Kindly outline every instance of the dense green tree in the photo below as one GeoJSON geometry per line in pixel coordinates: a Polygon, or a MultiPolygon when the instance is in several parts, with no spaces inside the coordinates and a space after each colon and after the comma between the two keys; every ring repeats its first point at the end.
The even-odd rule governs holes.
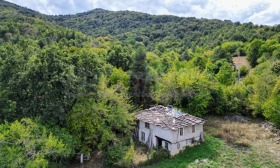
{"type": "Polygon", "coordinates": [[[280,61],[279,60],[277,61],[274,63],[273,62],[272,69],[270,70],[273,70],[271,71],[279,75],[280,75],[280,61]]]}
{"type": "Polygon", "coordinates": [[[205,57],[206,56],[197,56],[191,60],[193,61],[193,62],[195,66],[197,66],[200,70],[204,70],[206,68],[207,60],[205,57]]]}
{"type": "Polygon", "coordinates": [[[239,114],[247,114],[247,107],[248,101],[247,99],[248,95],[248,91],[246,90],[246,86],[243,85],[245,84],[239,83],[237,84],[226,87],[224,87],[224,96],[225,102],[223,105],[223,107],[224,113],[239,114]]]}
{"type": "Polygon", "coordinates": [[[226,42],[222,43],[221,48],[225,50],[225,52],[230,54],[231,56],[240,54],[242,56],[246,54],[244,50],[243,51],[243,46],[244,46],[243,42],[237,41],[233,41],[231,42],[226,42]],[[240,51],[239,52],[239,53],[236,52],[240,51]]]}
{"type": "Polygon", "coordinates": [[[232,56],[234,55],[232,55],[223,48],[219,47],[217,47],[214,49],[213,60],[214,61],[218,61],[216,60],[224,59],[228,61],[228,62],[232,62],[232,56]]]}
{"type": "Polygon", "coordinates": [[[179,61],[189,61],[191,59],[189,54],[187,50],[186,50],[181,54],[179,59],[181,60],[179,61]]]}
{"type": "Polygon", "coordinates": [[[249,62],[252,67],[254,67],[258,64],[257,63],[258,58],[260,58],[262,54],[261,54],[259,50],[260,50],[261,45],[264,43],[263,41],[259,39],[255,39],[255,40],[251,42],[248,48],[247,53],[247,57],[249,62]]]}
{"type": "Polygon", "coordinates": [[[253,111],[253,115],[257,116],[261,116],[263,115],[262,106],[264,103],[270,96],[277,78],[276,77],[271,71],[271,62],[267,61],[263,63],[254,68],[253,72],[246,78],[245,79],[246,84],[247,82],[247,87],[251,90],[251,94],[248,95],[249,103],[248,108],[249,108],[253,111]]]}
{"type": "Polygon", "coordinates": [[[184,69],[170,71],[166,74],[162,76],[159,80],[153,94],[154,94],[154,98],[156,102],[161,103],[166,105],[173,104],[187,112],[193,114],[200,116],[208,112],[208,107],[212,98],[211,93],[209,88],[210,86],[207,75],[201,72],[196,68],[190,69],[186,69],[182,68],[184,69]]]}
{"type": "Polygon", "coordinates": [[[83,97],[79,98],[77,102],[71,111],[68,120],[68,129],[81,140],[81,148],[82,152],[88,151],[94,148],[101,149],[107,147],[109,143],[115,139],[119,134],[124,135],[130,132],[133,120],[132,113],[134,109],[129,100],[129,98],[126,94],[126,92],[119,92],[113,88],[108,87],[107,81],[104,75],[100,80],[100,81],[97,87],[98,92],[96,97],[83,97]]]}
{"type": "Polygon", "coordinates": [[[108,56],[107,61],[111,64],[118,68],[122,68],[125,72],[126,71],[130,68],[131,62],[132,61],[131,56],[127,48],[125,48],[122,46],[113,46],[108,52],[108,56]]]}
{"type": "Polygon", "coordinates": [[[75,51],[71,51],[74,52],[70,54],[65,57],[70,57],[71,65],[72,66],[74,66],[74,70],[75,74],[79,79],[78,84],[78,88],[74,88],[79,90],[79,95],[86,93],[89,94],[96,92],[96,86],[102,73],[104,73],[105,70],[106,72],[106,66],[104,61],[98,55],[94,50],[92,52],[91,50],[87,48],[83,48],[83,49],[75,51]]]}
{"type": "Polygon", "coordinates": [[[143,46],[139,46],[136,50],[131,71],[130,80],[130,93],[134,103],[139,106],[143,106],[144,108],[148,107],[151,103],[151,97],[150,90],[151,80],[148,74],[148,71],[146,57],[146,51],[144,47],[143,46]]]}
{"type": "Polygon", "coordinates": [[[246,76],[249,72],[249,69],[245,66],[241,66],[240,69],[240,76],[241,78],[246,76]]]}
{"type": "Polygon", "coordinates": [[[25,67],[24,63],[26,62],[25,58],[21,56],[19,51],[10,44],[9,43],[4,45],[0,46],[0,100],[1,98],[0,105],[0,119],[2,123],[4,119],[5,120],[12,121],[18,117],[22,116],[21,114],[17,113],[16,108],[17,110],[17,103],[16,99],[18,99],[18,94],[22,92],[21,86],[19,82],[24,67],[25,67]]]}
{"type": "Polygon", "coordinates": [[[263,114],[266,118],[274,123],[279,127],[280,127],[280,79],[278,78],[277,82],[274,87],[271,95],[265,102],[262,107],[264,111],[263,114]]]}
{"type": "Polygon", "coordinates": [[[129,86],[129,74],[125,72],[121,69],[114,68],[112,73],[109,78],[109,84],[112,85],[124,85],[127,89],[129,86]]]}
{"type": "Polygon", "coordinates": [[[216,76],[218,81],[222,84],[226,85],[230,85],[234,83],[235,82],[235,78],[233,72],[231,64],[227,62],[224,62],[224,63],[221,67],[219,71],[216,76]]]}
{"type": "Polygon", "coordinates": [[[63,131],[60,132],[61,135],[64,134],[63,136],[67,136],[69,144],[61,139],[39,123],[35,122],[28,118],[24,118],[24,119],[10,123],[6,122],[0,125],[0,163],[1,167],[6,167],[10,168],[17,167],[48,167],[50,163],[55,162],[59,163],[61,159],[66,158],[74,154],[74,146],[72,146],[74,139],[67,132],[63,131]]]}
{"type": "Polygon", "coordinates": [[[278,46],[278,48],[273,51],[272,58],[275,59],[280,59],[280,46],[278,46]]]}
{"type": "Polygon", "coordinates": [[[226,102],[226,99],[224,95],[225,94],[223,89],[224,87],[217,84],[215,82],[209,89],[210,94],[211,98],[210,100],[208,97],[209,101],[208,104],[207,109],[210,114],[223,114],[227,113],[224,106],[226,102]]]}
{"type": "MultiPolygon", "coordinates": [[[[14,65],[6,63],[3,68],[7,70],[11,69],[9,73],[13,73],[9,75],[3,74],[6,78],[1,80],[2,86],[9,90],[6,98],[8,102],[15,102],[16,109],[15,110],[19,118],[28,116],[30,117],[39,116],[46,121],[53,121],[62,124],[65,119],[66,113],[71,107],[75,99],[75,95],[78,93],[77,81],[77,77],[74,73],[74,65],[70,66],[70,62],[66,56],[66,53],[56,47],[51,47],[43,50],[38,55],[34,55],[27,60],[17,59],[14,65]],[[5,82],[6,79],[10,82],[5,82]]],[[[7,59],[13,59],[12,57],[8,57],[5,61],[10,61],[7,59]]]]}
{"type": "Polygon", "coordinates": [[[36,57],[31,58],[27,66],[29,66],[30,70],[23,78],[24,82],[26,82],[26,88],[24,88],[27,93],[23,93],[17,102],[22,106],[17,107],[24,110],[22,112],[31,116],[39,116],[45,121],[52,121],[59,124],[63,125],[68,112],[72,107],[79,92],[79,77],[75,73],[75,66],[71,65],[68,55],[67,51],[60,50],[59,48],[53,46],[44,50],[36,57]],[[25,103],[21,102],[24,101],[25,103]]]}
{"type": "Polygon", "coordinates": [[[215,61],[212,65],[211,62],[208,66],[209,70],[215,74],[217,74],[220,70],[220,69],[222,66],[223,65],[227,63],[227,60],[225,59],[221,59],[217,61],[215,61]]]}
{"type": "Polygon", "coordinates": [[[65,118],[79,96],[87,93],[96,92],[95,87],[100,74],[100,62],[98,57],[90,52],[82,50],[72,53],[67,49],[61,49],[53,45],[49,47],[45,47],[41,50],[36,50],[36,47],[31,46],[22,51],[7,44],[7,45],[1,48],[1,70],[0,86],[1,98],[2,100],[0,104],[2,118],[11,121],[16,118],[27,117],[33,117],[37,116],[46,122],[52,122],[56,124],[64,125],[65,118]],[[34,52],[31,51],[32,48],[34,52]]]}

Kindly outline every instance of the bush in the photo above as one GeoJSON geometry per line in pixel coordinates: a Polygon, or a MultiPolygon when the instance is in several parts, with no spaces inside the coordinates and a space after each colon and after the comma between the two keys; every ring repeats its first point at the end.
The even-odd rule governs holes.
{"type": "Polygon", "coordinates": [[[19,121],[15,121],[11,123],[6,122],[0,125],[0,167],[46,167],[50,166],[50,163],[56,164],[57,163],[61,163],[62,160],[68,158],[74,154],[74,147],[75,143],[73,143],[74,139],[68,132],[63,129],[56,128],[51,131],[46,127],[41,125],[38,121],[34,121],[28,118],[24,118],[19,121]],[[58,134],[58,129],[62,131],[58,134]]]}
{"type": "Polygon", "coordinates": [[[134,144],[131,138],[130,141],[126,142],[122,142],[124,143],[120,145],[115,145],[107,149],[104,156],[104,165],[108,167],[116,166],[117,167],[130,167],[133,163],[132,164],[132,159],[134,156],[135,155],[134,144]]]}
{"type": "Polygon", "coordinates": [[[135,154],[134,146],[132,143],[128,148],[127,152],[126,153],[123,157],[118,163],[119,166],[122,167],[130,167],[132,164],[133,166],[133,164],[132,160],[135,154]]]}
{"type": "Polygon", "coordinates": [[[165,159],[170,158],[170,155],[168,150],[161,148],[159,149],[153,149],[151,153],[151,158],[150,163],[155,163],[165,159]]]}
{"type": "Polygon", "coordinates": [[[120,145],[118,146],[113,146],[108,148],[105,153],[104,158],[104,162],[105,166],[109,166],[110,167],[115,166],[120,162],[122,158],[125,154],[128,149],[128,148],[129,147],[120,145]]]}
{"type": "Polygon", "coordinates": [[[279,60],[275,62],[272,66],[271,70],[278,75],[280,75],[280,61],[279,60]]]}
{"type": "Polygon", "coordinates": [[[249,71],[247,67],[245,66],[241,66],[240,71],[240,75],[241,77],[245,77],[248,73],[249,71]]]}

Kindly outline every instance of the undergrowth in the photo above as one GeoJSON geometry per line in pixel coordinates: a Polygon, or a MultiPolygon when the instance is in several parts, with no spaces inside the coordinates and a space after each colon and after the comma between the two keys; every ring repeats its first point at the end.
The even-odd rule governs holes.
{"type": "Polygon", "coordinates": [[[206,141],[204,144],[192,147],[188,147],[183,151],[173,157],[169,159],[166,159],[158,163],[148,166],[148,168],[172,168],[177,167],[175,168],[198,167],[256,167],[275,167],[280,166],[268,158],[262,158],[255,150],[250,148],[238,149],[232,147],[228,145],[222,140],[218,138],[213,137],[209,135],[205,136],[206,141]]]}

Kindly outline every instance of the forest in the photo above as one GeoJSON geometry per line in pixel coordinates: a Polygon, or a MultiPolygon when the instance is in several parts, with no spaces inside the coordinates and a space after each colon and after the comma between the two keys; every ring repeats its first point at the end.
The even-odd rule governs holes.
{"type": "Polygon", "coordinates": [[[218,20],[201,19],[172,16],[156,16],[137,12],[123,11],[115,12],[99,9],[73,15],[50,16],[0,0],[0,164],[4,167],[60,167],[72,162],[78,153],[88,153],[96,150],[105,152],[104,163],[111,167],[116,161],[121,168],[130,164],[134,144],[132,137],[135,124],[134,116],[138,111],[158,104],[167,105],[171,104],[185,112],[201,117],[208,115],[220,116],[232,114],[239,114],[268,121],[280,128],[280,25],[269,26],[218,20]],[[240,66],[240,73],[242,79],[238,80],[238,67],[233,64],[232,58],[238,55],[245,56],[251,66],[240,66]]]}

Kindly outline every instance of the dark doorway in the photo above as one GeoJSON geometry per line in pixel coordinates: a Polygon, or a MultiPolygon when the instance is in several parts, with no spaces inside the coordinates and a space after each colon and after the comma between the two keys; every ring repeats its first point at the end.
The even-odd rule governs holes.
{"type": "Polygon", "coordinates": [[[154,137],[156,137],[157,145],[156,147],[159,148],[163,147],[162,144],[163,141],[165,141],[171,144],[171,142],[157,136],[154,137]]]}
{"type": "Polygon", "coordinates": [[[156,137],[157,139],[157,148],[158,148],[162,147],[162,143],[163,139],[158,137],[156,137]]]}

